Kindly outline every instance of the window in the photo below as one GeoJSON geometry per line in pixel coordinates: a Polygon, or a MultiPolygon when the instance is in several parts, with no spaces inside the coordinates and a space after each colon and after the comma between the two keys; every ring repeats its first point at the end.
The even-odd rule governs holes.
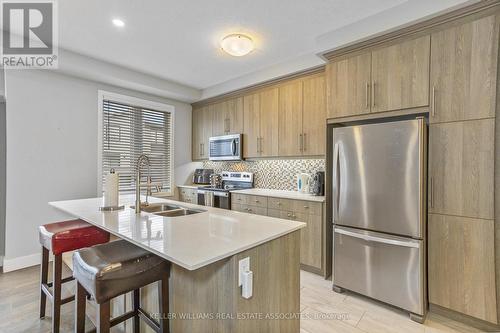
{"type": "MultiPolygon", "coordinates": [[[[133,192],[135,188],[135,173],[136,161],[141,154],[147,155],[150,161],[150,174],[153,185],[152,189],[167,194],[172,194],[173,144],[173,106],[159,104],[119,95],[104,93],[100,93],[99,101],[101,110],[100,115],[100,134],[101,138],[100,147],[101,162],[100,160],[101,187],[105,181],[104,175],[114,168],[119,175],[119,192],[133,192]]],[[[143,177],[142,182],[146,182],[147,167],[143,167],[142,172],[143,177]]]]}

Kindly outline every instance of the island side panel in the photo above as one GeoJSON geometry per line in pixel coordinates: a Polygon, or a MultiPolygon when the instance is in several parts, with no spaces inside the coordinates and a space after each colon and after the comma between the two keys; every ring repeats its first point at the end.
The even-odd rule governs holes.
{"type": "Polygon", "coordinates": [[[300,230],[289,234],[210,265],[194,271],[190,271],[176,265],[172,265],[170,280],[170,310],[176,317],[171,323],[171,332],[205,333],[210,332],[218,333],[229,332],[282,332],[299,333],[300,323],[298,316],[287,320],[265,319],[266,315],[287,314],[298,314],[300,309],[300,230]],[[238,261],[246,257],[250,257],[250,268],[253,273],[253,297],[245,300],[241,295],[241,289],[238,285],[238,261]],[[223,314],[227,316],[247,316],[247,318],[238,320],[237,317],[222,319],[205,319],[183,320],[178,317],[187,314],[197,316],[204,314],[223,314]],[[261,314],[264,319],[251,319],[248,314],[261,314]]]}

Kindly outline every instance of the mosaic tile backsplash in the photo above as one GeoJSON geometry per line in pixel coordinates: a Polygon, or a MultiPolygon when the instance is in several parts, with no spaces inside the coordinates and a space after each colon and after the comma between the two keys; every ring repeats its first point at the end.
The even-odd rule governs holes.
{"type": "Polygon", "coordinates": [[[203,161],[203,168],[211,168],[217,173],[224,171],[242,171],[254,173],[254,186],[257,188],[264,188],[282,190],[297,190],[297,174],[304,172],[312,175],[318,171],[325,171],[326,159],[282,159],[278,160],[253,160],[234,162],[203,161]]]}

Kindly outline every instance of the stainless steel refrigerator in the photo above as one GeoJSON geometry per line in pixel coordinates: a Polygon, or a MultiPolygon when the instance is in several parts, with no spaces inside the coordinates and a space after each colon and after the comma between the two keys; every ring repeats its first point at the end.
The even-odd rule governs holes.
{"type": "Polygon", "coordinates": [[[340,291],[347,289],[371,297],[409,311],[412,320],[423,321],[427,307],[426,278],[426,138],[427,134],[425,118],[333,128],[333,168],[332,172],[333,242],[333,290],[340,291]]]}

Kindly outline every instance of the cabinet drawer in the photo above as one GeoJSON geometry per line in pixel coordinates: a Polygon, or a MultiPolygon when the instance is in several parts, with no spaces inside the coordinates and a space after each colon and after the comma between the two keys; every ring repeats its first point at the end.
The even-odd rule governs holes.
{"type": "Polygon", "coordinates": [[[231,193],[231,202],[235,204],[248,204],[248,195],[244,195],[240,194],[231,193]]]}
{"type": "Polygon", "coordinates": [[[268,208],[272,209],[283,210],[291,210],[292,204],[292,200],[280,198],[270,197],[268,199],[268,208]]]}
{"type": "Polygon", "coordinates": [[[179,188],[179,200],[185,202],[197,204],[197,189],[185,188],[179,188]]]}
{"type": "Polygon", "coordinates": [[[234,204],[234,202],[231,206],[233,210],[241,212],[243,212],[251,214],[262,215],[267,216],[268,212],[267,213],[267,208],[253,206],[242,204],[234,204]]]}
{"type": "Polygon", "coordinates": [[[263,196],[248,195],[247,198],[247,204],[251,206],[267,208],[268,206],[268,198],[263,196]]]}
{"type": "Polygon", "coordinates": [[[282,218],[281,215],[281,211],[276,209],[272,209],[270,208],[269,207],[267,216],[277,218],[282,218]]]}
{"type": "Polygon", "coordinates": [[[299,213],[314,215],[322,215],[322,203],[316,202],[305,201],[297,200],[293,200],[292,208],[291,206],[290,210],[294,212],[299,213]]]}

